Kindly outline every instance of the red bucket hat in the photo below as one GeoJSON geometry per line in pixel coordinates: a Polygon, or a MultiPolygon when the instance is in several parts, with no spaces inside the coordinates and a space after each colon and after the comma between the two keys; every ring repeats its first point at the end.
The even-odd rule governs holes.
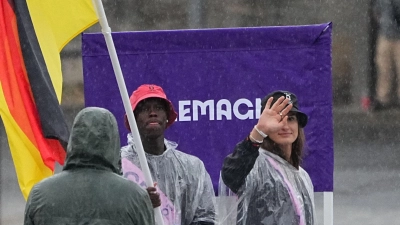
{"type": "MultiPolygon", "coordinates": [[[[161,87],[153,84],[144,84],[139,87],[134,91],[130,97],[130,101],[133,111],[134,111],[139,102],[146,99],[151,98],[160,98],[166,101],[168,105],[167,113],[168,115],[168,121],[166,126],[168,127],[174,123],[177,117],[177,114],[173,107],[173,106],[170,100],[168,100],[166,95],[161,87]]],[[[125,119],[125,124],[129,130],[129,125],[127,119],[125,119]]]]}

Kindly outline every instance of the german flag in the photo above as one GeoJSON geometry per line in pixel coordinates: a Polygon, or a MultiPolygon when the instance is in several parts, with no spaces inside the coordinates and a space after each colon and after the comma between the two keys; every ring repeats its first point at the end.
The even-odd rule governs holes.
{"type": "Polygon", "coordinates": [[[4,124],[21,191],[26,199],[34,184],[54,173],[55,161],[63,165],[66,153],[65,149],[69,136],[69,132],[60,105],[62,86],[61,62],[59,53],[66,44],[77,35],[98,21],[91,0],[0,0],[0,114],[4,124]]]}

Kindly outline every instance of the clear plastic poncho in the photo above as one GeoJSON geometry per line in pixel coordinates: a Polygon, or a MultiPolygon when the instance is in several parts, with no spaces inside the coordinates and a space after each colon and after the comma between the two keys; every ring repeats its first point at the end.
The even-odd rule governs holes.
{"type": "MultiPolygon", "coordinates": [[[[259,153],[256,159],[253,167],[238,190],[236,194],[227,188],[221,178],[219,190],[220,199],[223,196],[232,196],[230,201],[235,202],[237,207],[230,206],[226,207],[226,219],[232,221],[232,217],[236,217],[236,221],[238,225],[262,225],[266,224],[283,225],[315,225],[314,195],[312,182],[307,172],[302,168],[297,169],[277,155],[260,148],[259,153]]],[[[241,165],[227,165],[230,166],[245,167],[242,160],[241,165]]],[[[246,159],[244,162],[252,161],[246,159]]],[[[228,168],[225,173],[230,172],[228,168]]],[[[236,157],[241,156],[240,152],[236,157]]]]}
{"type": "MultiPolygon", "coordinates": [[[[151,174],[153,179],[157,184],[162,202],[161,209],[164,219],[164,224],[187,225],[201,221],[215,223],[215,196],[214,191],[210,177],[206,170],[202,161],[196,157],[177,150],[177,143],[163,139],[167,150],[161,155],[154,155],[145,153],[151,174]]],[[[142,187],[146,188],[144,180],[138,169],[141,170],[139,159],[134,147],[132,136],[128,133],[128,145],[121,148],[122,171],[125,177],[137,183],[142,187]]]]}

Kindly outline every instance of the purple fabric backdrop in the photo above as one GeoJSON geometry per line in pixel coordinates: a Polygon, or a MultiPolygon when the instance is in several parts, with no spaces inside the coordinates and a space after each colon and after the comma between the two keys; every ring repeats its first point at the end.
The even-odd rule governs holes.
{"type": "MultiPolygon", "coordinates": [[[[178,119],[167,131],[167,138],[177,142],[179,150],[195,155],[202,159],[213,180],[214,187],[217,187],[220,171],[224,157],[233,151],[235,144],[247,136],[259,117],[260,111],[260,99],[270,92],[278,89],[291,91],[298,96],[301,109],[309,115],[309,124],[305,127],[308,149],[303,166],[309,173],[313,181],[316,191],[333,191],[333,127],[332,104],[331,63],[331,23],[325,24],[301,26],[242,28],[135,32],[113,33],[113,37],[129,94],[141,84],[150,83],[162,86],[178,112],[178,119]]],[[[121,138],[121,145],[125,145],[127,131],[123,124],[124,109],[103,35],[98,33],[82,35],[85,102],[86,106],[97,106],[109,109],[117,117],[121,138]]]]}

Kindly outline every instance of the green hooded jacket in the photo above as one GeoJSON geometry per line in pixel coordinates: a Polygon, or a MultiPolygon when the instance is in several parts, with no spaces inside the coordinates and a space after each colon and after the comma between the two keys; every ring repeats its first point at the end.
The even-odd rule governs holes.
{"type": "Polygon", "coordinates": [[[63,171],[36,184],[31,191],[25,208],[25,225],[41,224],[46,225],[58,224],[63,225],[69,224],[82,225],[155,225],[152,204],[146,191],[134,183],[125,179],[118,174],[118,167],[120,143],[117,125],[115,118],[107,109],[91,107],[82,110],[76,117],[72,128],[67,151],[67,158],[63,171]]]}

